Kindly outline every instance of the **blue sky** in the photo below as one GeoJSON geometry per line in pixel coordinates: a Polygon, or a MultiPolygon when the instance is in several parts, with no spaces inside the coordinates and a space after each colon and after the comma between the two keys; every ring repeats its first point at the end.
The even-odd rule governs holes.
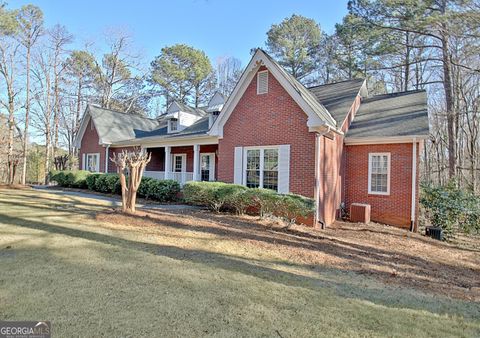
{"type": "Polygon", "coordinates": [[[188,0],[170,1],[138,0],[134,1],[112,0],[40,0],[20,1],[10,0],[9,8],[17,8],[24,4],[31,3],[37,5],[43,10],[47,27],[58,23],[64,25],[76,38],[73,48],[83,46],[85,42],[95,42],[100,49],[100,39],[106,30],[112,28],[119,28],[129,31],[133,36],[136,48],[141,51],[148,63],[158,54],[162,47],[179,43],[185,43],[205,51],[214,65],[217,57],[232,56],[239,58],[244,66],[249,61],[251,47],[263,47],[267,32],[272,23],[278,23],[294,13],[299,14],[315,19],[325,31],[332,33],[335,23],[340,22],[347,11],[347,0],[288,1],[284,0],[268,1],[258,0],[252,1],[188,0]]]}

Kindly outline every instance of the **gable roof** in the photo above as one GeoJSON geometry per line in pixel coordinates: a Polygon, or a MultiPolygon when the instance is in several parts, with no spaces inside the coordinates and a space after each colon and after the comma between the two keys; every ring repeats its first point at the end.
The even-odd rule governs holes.
{"type": "Polygon", "coordinates": [[[318,101],[322,103],[336,121],[339,126],[343,123],[348,113],[358,94],[365,88],[365,93],[360,93],[366,95],[366,85],[364,88],[365,79],[353,79],[344,81],[321,85],[308,88],[308,89],[318,101]]]}
{"type": "Polygon", "coordinates": [[[427,138],[429,134],[429,129],[426,91],[419,90],[380,95],[374,96],[363,100],[357,113],[346,135],[347,138],[357,138],[392,137],[413,136],[423,138],[427,138]]]}
{"type": "Polygon", "coordinates": [[[75,144],[76,143],[79,147],[84,132],[90,118],[92,119],[98,135],[100,144],[110,144],[135,137],[136,131],[141,130],[148,131],[159,127],[159,122],[155,119],[148,118],[138,115],[125,113],[100,107],[95,105],[88,105],[85,112],[75,144]]]}
{"type": "Polygon", "coordinates": [[[187,105],[183,103],[178,101],[175,101],[171,103],[166,112],[163,116],[167,116],[178,112],[185,112],[198,116],[202,117],[206,115],[206,113],[203,108],[203,107],[194,108],[187,105]]]}
{"type": "Polygon", "coordinates": [[[201,118],[193,123],[193,124],[178,132],[172,133],[168,133],[167,126],[162,126],[156,129],[148,131],[138,130],[135,133],[135,138],[140,139],[150,137],[173,137],[193,135],[200,135],[204,134],[206,135],[209,129],[209,117],[207,116],[201,118]]]}
{"type": "Polygon", "coordinates": [[[310,91],[291,75],[287,72],[274,60],[261,49],[257,49],[236,85],[233,92],[227,100],[219,116],[215,121],[210,131],[211,135],[223,137],[223,127],[237,103],[243,95],[247,87],[251,82],[258,70],[263,64],[270,72],[308,116],[307,124],[309,128],[315,129],[317,128],[328,127],[335,131],[337,123],[327,110],[315,97],[310,91]]]}

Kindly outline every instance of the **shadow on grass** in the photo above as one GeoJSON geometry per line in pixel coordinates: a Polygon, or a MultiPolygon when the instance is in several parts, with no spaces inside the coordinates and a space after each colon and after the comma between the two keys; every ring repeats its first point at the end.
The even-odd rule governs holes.
{"type": "MultiPolygon", "coordinates": [[[[171,246],[140,242],[98,233],[55,225],[40,221],[36,221],[0,214],[0,221],[9,224],[21,227],[45,231],[49,233],[78,238],[131,250],[135,250],[159,256],[167,257],[178,260],[183,260],[216,268],[240,273],[289,286],[304,287],[315,289],[321,287],[327,287],[340,296],[365,300],[390,307],[420,309],[436,313],[443,313],[456,314],[476,319],[480,314],[478,304],[437,297],[436,298],[416,292],[385,287],[364,287],[368,280],[356,280],[350,273],[335,269],[326,269],[317,267],[318,277],[312,277],[280,270],[274,268],[252,264],[249,260],[223,254],[199,250],[193,250],[171,246]]],[[[303,265],[297,264],[297,268],[307,268],[303,265]]]]}

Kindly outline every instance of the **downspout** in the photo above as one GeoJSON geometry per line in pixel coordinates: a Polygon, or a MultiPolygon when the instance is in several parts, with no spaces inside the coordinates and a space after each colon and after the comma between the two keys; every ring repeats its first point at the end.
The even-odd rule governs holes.
{"type": "Polygon", "coordinates": [[[315,201],[315,215],[314,222],[315,222],[314,226],[321,222],[321,229],[325,229],[325,222],[321,221],[319,216],[320,202],[320,153],[319,155],[320,147],[320,143],[321,137],[330,131],[330,127],[328,127],[326,131],[321,132],[315,134],[315,187],[314,191],[315,201]]]}
{"type": "Polygon", "coordinates": [[[107,146],[106,144],[105,155],[105,173],[108,173],[109,154],[109,150],[110,146],[109,143],[107,146]]]}
{"type": "Polygon", "coordinates": [[[410,231],[414,232],[415,224],[416,200],[416,192],[417,170],[417,145],[416,138],[413,138],[412,162],[412,185],[411,192],[412,190],[411,204],[411,218],[410,231]]]}

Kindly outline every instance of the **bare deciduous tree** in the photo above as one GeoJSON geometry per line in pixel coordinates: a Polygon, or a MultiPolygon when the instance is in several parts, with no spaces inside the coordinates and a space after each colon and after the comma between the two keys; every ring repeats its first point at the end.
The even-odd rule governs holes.
{"type": "Polygon", "coordinates": [[[151,160],[151,154],[143,151],[137,148],[132,151],[123,150],[122,153],[114,153],[112,158],[109,159],[116,164],[118,173],[119,173],[122,190],[122,212],[134,214],[136,211],[136,194],[142,178],[142,176],[146,166],[151,160]]]}

